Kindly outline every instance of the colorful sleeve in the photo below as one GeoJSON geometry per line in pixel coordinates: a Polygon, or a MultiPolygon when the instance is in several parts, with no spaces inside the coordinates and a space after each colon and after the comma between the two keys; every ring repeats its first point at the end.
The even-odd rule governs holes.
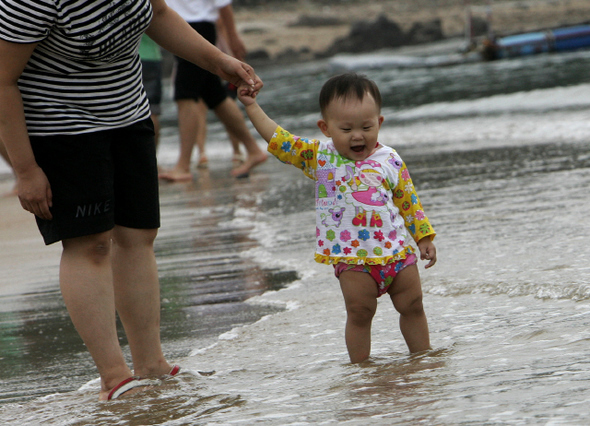
{"type": "Polygon", "coordinates": [[[290,164],[302,170],[306,176],[315,180],[317,164],[317,153],[319,144],[319,140],[311,140],[293,135],[279,126],[276,130],[271,140],[268,145],[268,152],[273,155],[282,162],[286,164],[290,164]]]}
{"type": "Polygon", "coordinates": [[[55,21],[57,12],[56,13],[55,1],[45,0],[0,0],[0,39],[11,42],[20,43],[33,43],[41,41],[47,37],[55,21]]]}
{"type": "Polygon", "coordinates": [[[398,208],[405,221],[406,228],[408,229],[416,242],[420,241],[423,237],[431,235],[433,239],[436,234],[427,217],[424,212],[422,205],[419,199],[405,163],[402,162],[402,166],[399,171],[398,182],[397,186],[393,190],[393,199],[394,203],[398,208]]]}

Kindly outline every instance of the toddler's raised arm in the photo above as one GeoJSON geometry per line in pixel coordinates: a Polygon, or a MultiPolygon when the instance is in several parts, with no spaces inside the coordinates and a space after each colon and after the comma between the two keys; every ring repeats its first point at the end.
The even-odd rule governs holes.
{"type": "Polygon", "coordinates": [[[269,118],[256,101],[256,93],[252,94],[250,87],[246,85],[241,85],[237,91],[238,99],[244,104],[246,113],[261,137],[267,141],[267,144],[271,140],[278,126],[276,122],[269,118]]]}

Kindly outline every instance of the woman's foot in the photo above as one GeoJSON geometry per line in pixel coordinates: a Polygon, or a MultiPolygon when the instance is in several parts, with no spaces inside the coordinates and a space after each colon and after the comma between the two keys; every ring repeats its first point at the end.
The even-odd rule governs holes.
{"type": "Polygon", "coordinates": [[[160,377],[161,380],[165,380],[175,376],[180,373],[181,369],[181,367],[180,366],[175,364],[176,365],[173,365],[168,373],[160,377]]]}
{"type": "Polygon", "coordinates": [[[133,376],[122,381],[110,390],[101,391],[99,395],[99,400],[106,401],[110,401],[122,397],[130,396],[134,394],[148,389],[152,387],[161,385],[161,381],[157,379],[143,379],[133,376]]]}

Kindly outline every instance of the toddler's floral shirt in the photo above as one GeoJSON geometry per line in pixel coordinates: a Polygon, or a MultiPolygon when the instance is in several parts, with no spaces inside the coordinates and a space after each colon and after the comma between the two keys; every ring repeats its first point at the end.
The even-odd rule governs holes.
{"type": "Polygon", "coordinates": [[[404,258],[415,251],[410,244],[411,238],[416,242],[426,236],[434,237],[435,233],[424,211],[405,164],[394,149],[379,144],[375,152],[363,161],[353,161],[339,155],[331,139],[324,141],[301,138],[278,127],[268,147],[268,151],[284,163],[291,164],[302,170],[304,174],[316,182],[316,248],[315,259],[318,263],[334,264],[342,262],[350,264],[385,265],[404,258]]]}

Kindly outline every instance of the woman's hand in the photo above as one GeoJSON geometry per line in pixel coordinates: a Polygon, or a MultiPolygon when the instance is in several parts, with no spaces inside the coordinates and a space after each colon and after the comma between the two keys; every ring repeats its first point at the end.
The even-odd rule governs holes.
{"type": "Polygon", "coordinates": [[[223,79],[238,87],[248,86],[250,95],[255,97],[262,88],[263,84],[262,80],[257,76],[254,70],[251,66],[236,59],[228,55],[224,54],[224,57],[219,60],[219,71],[217,74],[223,79]]]}
{"type": "Polygon", "coordinates": [[[45,174],[40,167],[37,166],[26,173],[21,173],[17,174],[17,193],[22,207],[42,219],[51,220],[52,216],[50,209],[52,206],[52,191],[48,180],[45,174]]]}

